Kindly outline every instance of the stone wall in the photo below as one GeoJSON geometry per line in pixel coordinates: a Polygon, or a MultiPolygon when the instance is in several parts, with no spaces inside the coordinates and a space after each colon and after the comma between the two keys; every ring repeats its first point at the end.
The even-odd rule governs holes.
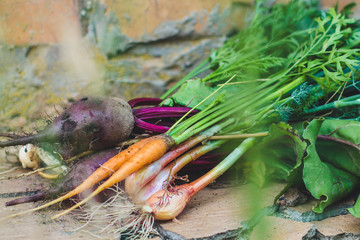
{"type": "MultiPolygon", "coordinates": [[[[182,77],[190,70],[208,56],[211,50],[221,46],[225,39],[226,34],[243,28],[254,4],[254,0],[185,0],[179,1],[157,0],[30,0],[0,0],[0,129],[10,130],[22,128],[26,124],[26,120],[34,120],[51,115],[70,99],[86,95],[112,95],[127,99],[144,96],[158,96],[170,85],[182,77]],[[9,124],[7,119],[15,119],[17,124],[9,124]]],[[[335,4],[336,0],[322,0],[323,7],[328,7],[335,4]]],[[[343,0],[340,5],[350,2],[343,0]]]]}

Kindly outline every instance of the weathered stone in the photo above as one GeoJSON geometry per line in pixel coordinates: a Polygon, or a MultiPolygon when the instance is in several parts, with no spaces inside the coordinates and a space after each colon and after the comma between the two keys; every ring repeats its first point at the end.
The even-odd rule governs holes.
{"type": "Polygon", "coordinates": [[[87,36],[89,38],[94,42],[103,53],[109,56],[114,56],[119,52],[123,52],[130,47],[130,39],[126,35],[122,33],[117,19],[113,13],[114,12],[110,12],[109,16],[105,15],[106,10],[105,6],[99,3],[95,2],[93,5],[92,11],[90,12],[88,29],[87,36]]]}
{"type": "Polygon", "coordinates": [[[173,81],[180,80],[190,69],[198,64],[210,54],[211,49],[217,48],[222,45],[224,38],[215,38],[213,39],[192,40],[184,41],[174,41],[170,43],[154,43],[149,46],[140,46],[131,50],[120,57],[110,59],[107,64],[108,70],[106,75],[106,79],[108,83],[107,87],[110,87],[112,92],[122,95],[126,97],[155,96],[161,95],[169,84],[173,81]]]}
{"type": "Polygon", "coordinates": [[[3,41],[8,44],[24,45],[35,44],[42,44],[55,43],[59,41],[66,28],[80,27],[80,22],[77,14],[79,5],[79,1],[68,0],[56,1],[41,0],[33,1],[11,0],[0,0],[0,42],[3,41]]]}
{"type": "Polygon", "coordinates": [[[254,0],[222,0],[224,1],[209,0],[191,1],[193,0],[173,1],[159,0],[155,1],[149,0],[144,1],[140,0],[126,1],[113,1],[107,0],[103,3],[108,7],[108,11],[114,12],[118,20],[123,33],[133,40],[144,42],[155,39],[173,36],[179,36],[210,35],[215,34],[219,36],[227,33],[232,26],[232,11],[228,11],[234,1],[236,3],[241,3],[242,7],[250,7],[254,0]]]}
{"type": "Polygon", "coordinates": [[[240,14],[236,21],[242,24],[246,13],[250,10],[250,0],[238,0],[234,5],[231,0],[221,1],[178,1],[171,3],[167,1],[124,1],[120,3],[115,1],[87,1],[77,2],[50,3],[45,1],[27,2],[5,0],[1,2],[0,20],[3,31],[3,40],[9,44],[26,44],[22,46],[3,45],[0,51],[0,92],[2,99],[1,106],[0,128],[11,129],[18,129],[19,126],[10,127],[7,120],[17,116],[33,119],[48,113],[40,112],[44,107],[88,94],[108,94],[127,98],[150,96],[160,96],[169,84],[183,77],[197,64],[207,58],[211,50],[222,45],[225,39],[224,34],[234,27],[231,16],[240,14]],[[34,33],[30,39],[28,32],[21,32],[17,25],[27,25],[26,30],[34,33]],[[29,9],[37,9],[28,14],[29,9]]]}
{"type": "Polygon", "coordinates": [[[1,98],[0,105],[0,127],[8,130],[19,129],[19,125],[9,124],[9,120],[19,116],[24,117],[28,120],[32,120],[42,118],[48,118],[47,115],[51,115],[57,111],[54,106],[65,102],[70,98],[75,98],[86,95],[103,95],[105,89],[100,65],[103,58],[96,57],[96,49],[91,46],[79,48],[75,51],[66,51],[64,46],[54,45],[41,45],[30,47],[15,47],[3,46],[0,50],[0,70],[0,94],[1,98]],[[53,111],[45,113],[43,109],[47,106],[51,106],[53,111]],[[85,49],[89,50],[84,53],[85,49]]]}
{"type": "Polygon", "coordinates": [[[231,4],[231,1],[223,1],[219,3],[215,1],[202,2],[197,4],[190,4],[191,0],[173,2],[171,4],[167,1],[158,1],[156,5],[148,1],[141,1],[143,4],[138,1],[126,2],[105,1],[105,5],[92,0],[91,8],[86,11],[88,22],[87,35],[99,48],[105,54],[111,57],[123,52],[132,47],[143,46],[159,41],[179,39],[192,39],[215,36],[218,37],[228,33],[232,28],[240,29],[244,25],[246,14],[250,9],[250,0],[236,1],[243,4],[231,4]],[[238,13],[242,17],[235,18],[238,13]],[[182,8],[188,7],[187,12],[182,8]],[[236,24],[231,20],[237,19],[236,24]],[[176,6],[169,6],[174,4],[175,2],[176,6]],[[235,11],[241,9],[245,11],[235,11]]]}

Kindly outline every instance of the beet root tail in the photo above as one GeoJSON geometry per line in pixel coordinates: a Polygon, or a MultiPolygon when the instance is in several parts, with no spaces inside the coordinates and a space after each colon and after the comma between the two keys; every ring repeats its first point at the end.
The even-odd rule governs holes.
{"type": "Polygon", "coordinates": [[[0,142],[0,148],[12,146],[23,145],[25,145],[29,143],[36,143],[39,138],[39,136],[37,135],[29,135],[31,136],[27,136],[19,138],[13,139],[6,141],[0,142]]]}
{"type": "Polygon", "coordinates": [[[42,191],[40,192],[35,194],[31,196],[27,196],[18,198],[7,202],[6,201],[5,206],[11,206],[26,203],[32,202],[36,202],[42,200],[43,200],[50,195],[51,195],[49,191],[42,191]]]}

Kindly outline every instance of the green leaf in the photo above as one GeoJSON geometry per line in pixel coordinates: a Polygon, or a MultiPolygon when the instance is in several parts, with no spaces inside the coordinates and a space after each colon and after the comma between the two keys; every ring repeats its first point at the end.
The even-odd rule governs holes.
{"type": "Polygon", "coordinates": [[[359,196],[353,207],[347,209],[354,217],[359,218],[360,218],[360,196],[359,196]]]}
{"type": "Polygon", "coordinates": [[[313,197],[320,200],[317,205],[313,209],[314,211],[320,213],[328,206],[338,200],[344,197],[356,189],[360,182],[359,179],[347,171],[335,167],[332,163],[332,156],[324,156],[330,159],[321,159],[318,153],[316,145],[317,139],[317,135],[319,134],[321,126],[323,122],[322,120],[313,120],[304,131],[303,138],[309,142],[307,150],[307,155],[304,159],[303,180],[308,191],[310,191],[313,197]]]}
{"type": "MultiPolygon", "coordinates": [[[[321,154],[324,158],[331,159],[333,164],[338,168],[345,170],[349,172],[358,177],[360,177],[360,152],[358,148],[358,144],[360,143],[360,136],[358,133],[360,130],[360,122],[356,121],[346,120],[327,120],[324,121],[320,130],[319,134],[342,140],[345,143],[336,143],[329,141],[323,141],[318,144],[318,149],[321,154]]],[[[351,214],[356,217],[360,219],[360,199],[359,197],[354,206],[348,209],[351,214]]]]}
{"type": "Polygon", "coordinates": [[[330,141],[318,140],[316,146],[319,156],[324,162],[328,162],[337,168],[345,171],[350,173],[355,176],[360,177],[360,154],[359,150],[355,148],[345,144],[330,141]]]}
{"type": "Polygon", "coordinates": [[[336,45],[343,36],[344,35],[340,33],[336,34],[335,33],[330,36],[330,37],[326,39],[324,43],[323,42],[322,52],[325,52],[330,46],[335,45],[336,45]]]}
{"type": "Polygon", "coordinates": [[[323,60],[318,58],[312,60],[310,60],[306,62],[304,62],[304,66],[305,64],[306,66],[304,70],[305,71],[311,71],[315,68],[321,65],[322,63],[323,65],[323,60]]]}
{"type": "Polygon", "coordinates": [[[360,142],[360,138],[359,134],[360,128],[360,122],[348,120],[325,120],[322,125],[319,134],[324,138],[319,139],[317,143],[317,149],[320,157],[325,161],[330,160],[332,165],[338,168],[346,171],[360,178],[360,153],[358,145],[360,142]]]}
{"type": "Polygon", "coordinates": [[[341,83],[347,81],[350,79],[350,78],[341,74],[342,73],[336,72],[332,72],[328,70],[324,67],[322,67],[322,69],[327,77],[334,81],[339,85],[343,84],[341,83]]]}
{"type": "Polygon", "coordinates": [[[352,120],[326,119],[322,124],[319,134],[324,135],[330,135],[335,138],[340,139],[353,143],[357,145],[360,143],[360,134],[358,134],[360,131],[360,122],[352,120]]]}
{"type": "MultiPolygon", "coordinates": [[[[210,87],[205,84],[201,79],[198,78],[186,81],[176,93],[172,95],[170,99],[175,103],[184,106],[190,107],[190,108],[194,107],[213,92],[217,89],[216,88],[210,87]]],[[[197,107],[198,110],[202,110],[208,106],[217,99],[221,101],[222,97],[226,90],[222,90],[212,96],[204,102],[204,103],[197,107]]]]}
{"type": "Polygon", "coordinates": [[[348,48],[351,48],[360,44],[360,29],[358,28],[354,28],[350,36],[346,39],[346,44],[348,48]]]}
{"type": "Polygon", "coordinates": [[[300,179],[294,177],[289,180],[289,175],[294,176],[297,169],[301,164],[301,159],[305,153],[306,143],[302,141],[296,130],[286,123],[281,122],[281,123],[271,125],[269,131],[269,136],[264,138],[262,142],[248,152],[245,157],[247,170],[246,174],[251,181],[256,183],[260,187],[264,186],[268,181],[274,180],[289,181],[293,184],[295,180],[300,179]]]}
{"type": "Polygon", "coordinates": [[[303,158],[306,152],[307,144],[301,137],[303,132],[303,128],[304,128],[302,123],[296,123],[286,130],[288,132],[292,132],[293,134],[292,133],[296,155],[296,163],[290,171],[287,177],[287,184],[274,199],[274,204],[280,196],[285,193],[286,190],[292,186],[299,186],[303,185],[302,175],[303,167],[303,158]]]}

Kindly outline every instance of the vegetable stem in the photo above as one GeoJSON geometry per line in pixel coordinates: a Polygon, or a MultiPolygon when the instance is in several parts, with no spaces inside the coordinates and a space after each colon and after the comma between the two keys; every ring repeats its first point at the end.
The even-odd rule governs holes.
{"type": "Polygon", "coordinates": [[[203,188],[209,184],[220,176],[232,166],[244,153],[254,145],[256,138],[247,138],[237,147],[223,160],[215,167],[201,177],[191,183],[195,191],[194,190],[194,195],[203,188]]]}
{"type": "Polygon", "coordinates": [[[356,144],[346,140],[330,136],[331,135],[318,135],[317,138],[318,139],[330,141],[341,143],[352,147],[358,150],[359,151],[360,151],[360,147],[356,144]]]}
{"type": "Polygon", "coordinates": [[[207,139],[215,134],[225,127],[227,126],[224,124],[220,125],[215,125],[203,132],[198,135],[191,138],[184,142],[165,154],[165,155],[158,160],[143,168],[126,178],[125,185],[125,189],[127,193],[131,196],[135,195],[137,191],[148,183],[170,162],[199,143],[207,139]]]}
{"type": "MultiPolygon", "coordinates": [[[[168,133],[170,133],[184,118],[194,110],[200,105],[202,104],[208,99],[215,94],[221,89],[224,87],[222,86],[219,87],[219,88],[214,91],[208,96],[201,101],[195,106],[180,118],[167,132],[168,133]]],[[[235,73],[226,83],[230,82],[236,75],[235,73]]]]}
{"type": "MultiPolygon", "coordinates": [[[[216,119],[212,121],[208,122],[202,126],[199,127],[194,129],[192,128],[190,128],[184,132],[180,135],[172,136],[172,137],[177,144],[178,144],[186,140],[190,137],[200,132],[213,125],[222,119],[222,117],[220,120],[216,119]]],[[[234,123],[235,120],[231,118],[225,121],[218,124],[222,128],[223,128],[233,123],[234,123]]]]}
{"type": "Polygon", "coordinates": [[[226,139],[237,139],[254,137],[264,137],[269,135],[269,132],[260,132],[258,133],[252,133],[236,134],[218,135],[210,137],[209,139],[211,140],[226,139]]]}
{"type": "Polygon", "coordinates": [[[219,147],[227,141],[223,140],[217,140],[215,141],[210,141],[189,151],[185,154],[175,160],[175,161],[168,165],[162,170],[158,173],[155,174],[155,178],[150,182],[141,188],[136,188],[134,192],[133,199],[136,204],[142,204],[146,202],[146,201],[152,194],[165,188],[171,183],[175,176],[177,172],[181,170],[184,166],[193,161],[194,161],[205,154],[219,147]]]}
{"type": "Polygon", "coordinates": [[[264,100],[264,102],[269,102],[267,101],[273,100],[292,90],[296,87],[303,83],[305,81],[305,77],[303,74],[302,76],[292,81],[286,85],[279,89],[273,93],[267,96],[264,100]]]}
{"type": "Polygon", "coordinates": [[[360,97],[359,99],[351,101],[345,101],[345,99],[340,100],[336,101],[323,105],[313,108],[304,111],[304,115],[311,114],[324,111],[335,109],[352,106],[359,106],[360,104],[360,97]]]}

